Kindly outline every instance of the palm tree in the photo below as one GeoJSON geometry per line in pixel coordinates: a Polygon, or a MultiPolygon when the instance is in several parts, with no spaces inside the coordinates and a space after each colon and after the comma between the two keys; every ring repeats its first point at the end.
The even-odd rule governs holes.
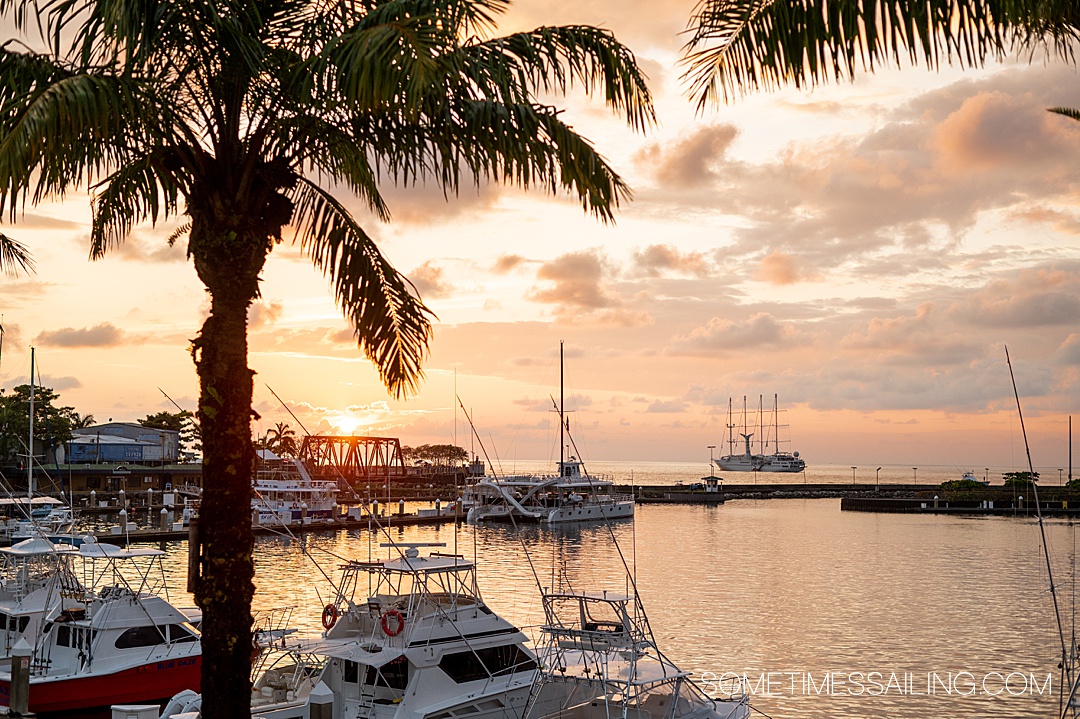
{"type": "Polygon", "coordinates": [[[499,38],[490,37],[509,0],[156,0],[150,4],[111,0],[0,0],[0,9],[21,29],[40,27],[48,52],[36,52],[7,43],[0,51],[0,209],[9,212],[85,185],[93,192],[90,256],[97,259],[121,243],[137,223],[187,216],[168,242],[187,240],[187,252],[210,295],[210,312],[191,348],[201,388],[198,413],[204,452],[204,483],[194,595],[205,615],[202,684],[206,719],[247,715],[249,694],[251,599],[254,591],[249,499],[254,457],[251,435],[253,373],[247,366],[246,311],[260,291],[260,274],[269,253],[287,234],[330,279],[338,302],[389,391],[400,398],[416,390],[431,333],[431,313],[328,187],[357,196],[383,220],[389,217],[379,180],[403,183],[430,180],[455,193],[463,183],[504,182],[574,195],[586,210],[607,221],[629,190],[596,150],[536,95],[563,92],[572,86],[598,87],[609,107],[637,130],[653,123],[652,101],[633,55],[607,31],[589,27],[548,27],[499,38]]]}
{"type": "Polygon", "coordinates": [[[265,447],[281,457],[293,457],[297,454],[296,433],[291,428],[288,423],[278,422],[274,426],[267,430],[264,441],[265,447]]]}
{"type": "Polygon", "coordinates": [[[827,80],[852,79],[860,68],[871,73],[877,66],[922,61],[932,70],[944,62],[977,67],[989,59],[1001,59],[1014,50],[1030,50],[1044,44],[1049,51],[1069,59],[1080,25],[1080,6],[1070,0],[949,0],[865,2],[861,0],[700,0],[690,19],[691,38],[683,50],[690,90],[700,109],[743,92],[774,89],[786,84],[809,88],[827,80]]]}

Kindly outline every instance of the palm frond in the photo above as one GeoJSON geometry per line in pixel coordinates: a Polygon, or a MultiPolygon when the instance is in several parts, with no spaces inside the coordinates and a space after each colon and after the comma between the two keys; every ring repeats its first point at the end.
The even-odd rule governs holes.
{"type": "Polygon", "coordinates": [[[35,264],[26,246],[19,242],[5,235],[0,232],[0,271],[10,276],[17,276],[20,270],[29,274],[35,272],[35,264]]]}
{"type": "Polygon", "coordinates": [[[16,198],[30,193],[32,180],[36,175],[36,186],[31,197],[34,204],[48,196],[62,193],[66,188],[90,181],[110,167],[137,153],[143,139],[133,125],[146,109],[138,107],[137,92],[130,81],[123,78],[81,74],[62,77],[35,90],[29,99],[6,97],[0,109],[0,213],[8,201],[13,212],[16,198]]]}
{"type": "Polygon", "coordinates": [[[178,207],[178,189],[168,176],[159,175],[160,159],[152,154],[122,166],[102,183],[101,190],[94,196],[94,213],[91,234],[90,259],[101,259],[109,249],[122,243],[134,225],[148,219],[155,223],[163,213],[167,216],[176,214],[178,207]]]}
{"type": "Polygon", "coordinates": [[[1071,42],[1077,38],[1077,8],[1066,0],[929,0],[916,3],[899,0],[868,2],[860,0],[701,0],[690,19],[690,39],[684,47],[685,79],[700,111],[705,105],[726,101],[740,93],[789,85],[808,88],[827,81],[853,78],[859,70],[871,72],[884,63],[900,64],[905,56],[912,63],[924,62],[931,70],[946,62],[975,67],[990,59],[1001,59],[1012,49],[1046,43],[1054,52],[1071,58],[1071,42]]]}
{"type": "Polygon", "coordinates": [[[1076,120],[1080,121],[1080,109],[1058,107],[1053,108],[1048,108],[1048,111],[1057,114],[1076,120]]]}
{"type": "Polygon", "coordinates": [[[587,92],[597,85],[602,88],[607,105],[625,117],[631,126],[640,130],[655,124],[656,118],[645,76],[638,66],[632,52],[618,41],[610,31],[587,26],[547,27],[466,45],[461,51],[465,58],[461,64],[468,79],[476,84],[482,97],[510,103],[528,102],[536,91],[563,93],[578,84],[587,92]]]}
{"type": "Polygon", "coordinates": [[[373,242],[339,202],[311,182],[301,179],[293,190],[294,222],[297,228],[296,240],[315,265],[331,279],[336,300],[354,329],[360,347],[375,365],[384,384],[393,395],[399,398],[416,392],[423,373],[421,368],[432,332],[431,323],[432,313],[416,295],[413,285],[392,267],[373,242]]]}

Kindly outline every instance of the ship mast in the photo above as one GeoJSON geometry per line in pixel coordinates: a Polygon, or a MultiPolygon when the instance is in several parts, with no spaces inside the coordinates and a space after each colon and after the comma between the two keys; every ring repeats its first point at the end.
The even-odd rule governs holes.
{"type": "Polygon", "coordinates": [[[779,435],[778,412],[778,394],[774,393],[774,422],[775,426],[774,431],[774,454],[779,455],[779,435]]]}
{"type": "Polygon", "coordinates": [[[734,438],[733,431],[735,427],[733,421],[732,398],[729,396],[729,414],[727,427],[729,431],[729,456],[734,455],[734,438]]]}
{"type": "Polygon", "coordinates": [[[759,432],[758,434],[759,438],[758,443],[761,450],[761,454],[764,454],[767,450],[767,442],[764,438],[763,429],[763,395],[759,394],[759,432]]]}

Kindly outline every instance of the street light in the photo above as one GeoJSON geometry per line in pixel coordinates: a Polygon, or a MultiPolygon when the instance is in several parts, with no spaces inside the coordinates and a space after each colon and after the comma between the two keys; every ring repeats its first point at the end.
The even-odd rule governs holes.
{"type": "Polygon", "coordinates": [[[856,481],[856,471],[857,467],[852,465],[851,470],[852,468],[853,480],[853,486],[855,485],[856,481]]]}
{"type": "Polygon", "coordinates": [[[917,486],[917,467],[913,467],[913,477],[915,486],[917,486]]]}
{"type": "Polygon", "coordinates": [[[714,461],[713,456],[713,451],[716,447],[716,445],[708,445],[707,447],[710,451],[710,471],[712,471],[714,461]]]}
{"type": "Polygon", "coordinates": [[[881,467],[876,468],[876,474],[875,479],[876,483],[879,482],[879,478],[881,467]]]}

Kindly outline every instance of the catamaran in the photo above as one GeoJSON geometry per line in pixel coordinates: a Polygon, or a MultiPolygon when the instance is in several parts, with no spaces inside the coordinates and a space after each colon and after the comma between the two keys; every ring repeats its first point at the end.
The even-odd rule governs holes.
{"type": "Polygon", "coordinates": [[[560,342],[560,400],[557,406],[560,430],[560,458],[554,475],[532,476],[523,475],[486,478],[468,487],[463,497],[463,506],[467,507],[467,522],[537,522],[551,524],[626,518],[634,517],[635,503],[632,495],[616,491],[613,480],[589,475],[582,461],[573,455],[568,455],[566,446],[568,423],[564,408],[564,351],[560,342]]]}

